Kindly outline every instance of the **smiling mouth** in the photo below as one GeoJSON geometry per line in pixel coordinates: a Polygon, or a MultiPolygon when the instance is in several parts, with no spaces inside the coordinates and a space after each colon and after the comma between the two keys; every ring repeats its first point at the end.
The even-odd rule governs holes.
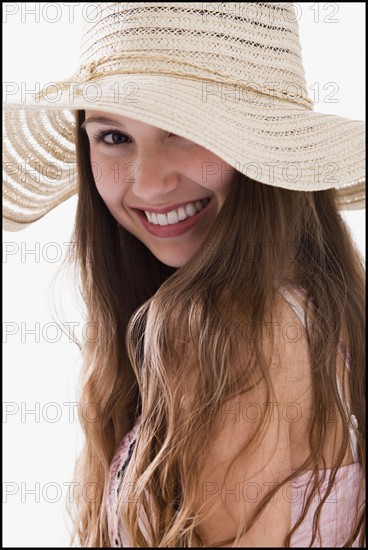
{"type": "MultiPolygon", "coordinates": [[[[144,211],[135,208],[133,209],[143,225],[147,232],[155,237],[162,238],[170,238],[179,237],[195,227],[206,217],[210,206],[213,202],[211,197],[206,204],[193,214],[188,216],[182,220],[173,219],[174,223],[170,223],[169,224],[165,214],[164,217],[164,222],[162,226],[160,223],[155,224],[149,221],[144,211]]],[[[162,220],[161,217],[158,221],[162,220]]]]}
{"type": "Polygon", "coordinates": [[[211,201],[210,197],[193,202],[189,202],[185,205],[164,214],[146,211],[142,210],[138,210],[139,214],[145,218],[145,219],[151,226],[162,227],[173,225],[177,225],[189,219],[194,217],[202,211],[211,201]]]}

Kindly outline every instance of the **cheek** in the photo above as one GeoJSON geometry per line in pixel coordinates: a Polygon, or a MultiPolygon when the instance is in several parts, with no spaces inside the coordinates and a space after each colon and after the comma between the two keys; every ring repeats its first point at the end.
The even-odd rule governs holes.
{"type": "Polygon", "coordinates": [[[227,193],[237,171],[231,166],[215,155],[211,156],[207,155],[201,164],[202,181],[202,185],[215,192],[220,194],[227,193]]]}
{"type": "Polygon", "coordinates": [[[116,200],[120,200],[122,196],[126,191],[128,184],[129,177],[131,177],[134,168],[133,163],[125,163],[119,162],[111,158],[108,159],[102,155],[92,151],[90,157],[93,175],[97,190],[106,203],[111,203],[116,200]]]}

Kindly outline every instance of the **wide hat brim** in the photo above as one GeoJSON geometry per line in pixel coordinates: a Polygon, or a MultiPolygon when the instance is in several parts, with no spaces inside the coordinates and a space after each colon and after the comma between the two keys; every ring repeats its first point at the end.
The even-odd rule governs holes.
{"type": "Polygon", "coordinates": [[[75,110],[99,110],[125,116],[166,130],[188,139],[207,149],[240,172],[261,183],[297,191],[317,191],[337,187],[339,209],[359,209],[365,207],[365,123],[361,121],[317,112],[294,103],[237,86],[209,83],[204,81],[164,75],[123,74],[110,76],[82,84],[77,83],[51,87],[49,95],[34,98],[24,103],[13,103],[4,105],[4,119],[3,228],[10,231],[22,229],[42,217],[77,191],[77,178],[75,144],[75,110]]]}

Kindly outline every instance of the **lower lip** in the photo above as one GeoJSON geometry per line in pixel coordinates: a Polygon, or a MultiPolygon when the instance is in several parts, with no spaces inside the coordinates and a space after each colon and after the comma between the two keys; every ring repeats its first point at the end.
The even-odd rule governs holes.
{"type": "Polygon", "coordinates": [[[135,210],[144,227],[146,228],[148,232],[155,236],[164,238],[180,236],[195,226],[202,218],[206,213],[210,204],[212,203],[212,198],[202,209],[193,216],[189,217],[184,220],[174,224],[163,226],[151,224],[146,217],[143,211],[135,210]]]}

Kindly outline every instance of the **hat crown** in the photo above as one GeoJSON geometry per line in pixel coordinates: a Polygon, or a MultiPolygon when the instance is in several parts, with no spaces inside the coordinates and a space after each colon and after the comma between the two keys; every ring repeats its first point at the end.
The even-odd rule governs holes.
{"type": "Polygon", "coordinates": [[[224,85],[235,86],[274,96],[311,109],[313,105],[308,95],[302,60],[296,12],[292,3],[118,3],[92,3],[94,14],[89,10],[82,36],[79,75],[83,82],[115,74],[162,74],[213,82],[224,85]]]}

